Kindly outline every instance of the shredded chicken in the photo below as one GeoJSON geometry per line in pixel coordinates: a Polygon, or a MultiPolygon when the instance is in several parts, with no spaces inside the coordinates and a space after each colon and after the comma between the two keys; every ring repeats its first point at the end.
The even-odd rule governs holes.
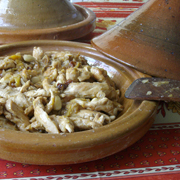
{"type": "Polygon", "coordinates": [[[0,116],[0,128],[5,128],[13,130],[19,130],[15,127],[17,126],[13,126],[15,125],[8,120],[8,119],[3,116],[0,116]]]}
{"type": "Polygon", "coordinates": [[[49,117],[52,119],[50,120],[53,120],[59,128],[61,131],[61,132],[65,133],[67,132],[71,133],[74,132],[74,123],[70,120],[71,119],[65,116],[61,116],[53,115],[49,117]]]}
{"type": "Polygon", "coordinates": [[[108,124],[114,120],[115,118],[115,116],[109,116],[105,114],[100,112],[94,111],[83,109],[81,110],[77,113],[72,115],[72,117],[78,117],[76,118],[80,117],[86,119],[90,119],[88,120],[94,121],[100,124],[105,125],[103,124],[108,124]]]}
{"type": "Polygon", "coordinates": [[[20,90],[21,94],[22,93],[26,92],[30,85],[30,80],[29,80],[25,83],[24,83],[20,90]]]}
{"type": "Polygon", "coordinates": [[[95,82],[91,83],[91,82],[81,82],[76,83],[71,83],[64,92],[67,96],[69,96],[73,95],[77,98],[93,98],[98,97],[102,98],[103,97],[107,97],[111,99],[115,99],[119,97],[118,96],[115,89],[107,84],[108,83],[95,82]]]}
{"type": "Polygon", "coordinates": [[[93,129],[103,126],[101,124],[96,122],[97,121],[93,121],[89,119],[82,118],[78,117],[80,118],[74,117],[70,117],[70,118],[73,122],[76,129],[80,130],[84,130],[93,129]]]}
{"type": "Polygon", "coordinates": [[[47,113],[44,111],[44,107],[42,102],[43,100],[43,98],[42,97],[38,97],[34,100],[33,104],[34,110],[34,115],[37,121],[44,126],[47,132],[52,133],[59,133],[59,131],[56,126],[54,122],[52,121],[51,120],[47,113]]]}
{"type": "Polygon", "coordinates": [[[28,116],[25,115],[22,108],[15,103],[10,99],[9,98],[6,102],[5,107],[8,112],[12,114],[11,115],[15,118],[14,119],[8,118],[11,122],[12,119],[12,122],[16,123],[17,125],[20,129],[20,130],[25,131],[26,126],[29,125],[29,120],[28,116]]]}
{"type": "Polygon", "coordinates": [[[15,66],[15,64],[13,60],[11,59],[6,58],[6,59],[0,61],[0,69],[5,69],[14,68],[15,66]]]}
{"type": "Polygon", "coordinates": [[[67,51],[63,51],[59,52],[55,51],[50,51],[44,52],[41,47],[34,47],[33,52],[25,54],[18,53],[13,55],[1,58],[0,63],[0,127],[21,131],[40,133],[52,133],[56,134],[63,133],[72,133],[78,131],[91,129],[100,127],[110,123],[116,119],[120,111],[122,111],[123,107],[119,102],[120,91],[115,84],[107,74],[106,70],[96,67],[90,66],[84,57],[79,54],[75,55],[67,51]]]}
{"type": "Polygon", "coordinates": [[[71,103],[74,103],[75,102],[84,108],[87,109],[95,111],[100,111],[100,112],[102,111],[106,113],[107,114],[116,116],[118,111],[122,111],[123,110],[123,106],[116,102],[114,102],[105,97],[103,98],[94,98],[90,101],[89,99],[80,99],[76,98],[71,101],[71,103]]]}
{"type": "Polygon", "coordinates": [[[35,90],[31,90],[24,93],[26,95],[24,96],[31,97],[37,97],[41,96],[46,97],[50,97],[50,92],[43,89],[39,89],[35,90]]]}

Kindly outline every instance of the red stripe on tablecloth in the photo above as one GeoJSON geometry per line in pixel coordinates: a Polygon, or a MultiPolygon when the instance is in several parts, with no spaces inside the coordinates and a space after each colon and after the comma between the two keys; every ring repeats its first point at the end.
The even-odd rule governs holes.
{"type": "Polygon", "coordinates": [[[125,18],[130,15],[133,11],[122,11],[124,12],[120,11],[122,12],[118,11],[107,11],[105,12],[101,11],[103,12],[99,11],[94,11],[96,15],[96,17],[101,18],[99,17],[103,17],[118,18],[125,18]]]}
{"type": "Polygon", "coordinates": [[[79,5],[85,6],[89,8],[93,8],[98,7],[103,8],[101,7],[115,8],[119,8],[117,7],[122,8],[138,8],[144,4],[145,3],[124,3],[108,2],[80,2],[75,4],[81,4],[79,5]]]}

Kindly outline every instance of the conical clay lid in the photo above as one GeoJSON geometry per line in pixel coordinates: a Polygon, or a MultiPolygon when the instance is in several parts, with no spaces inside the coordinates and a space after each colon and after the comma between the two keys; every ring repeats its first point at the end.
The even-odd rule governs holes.
{"type": "Polygon", "coordinates": [[[180,4],[179,0],[149,0],[149,1],[128,17],[123,21],[108,31],[92,40],[92,44],[96,49],[121,63],[123,63],[149,75],[174,79],[180,80],[180,4]]]}

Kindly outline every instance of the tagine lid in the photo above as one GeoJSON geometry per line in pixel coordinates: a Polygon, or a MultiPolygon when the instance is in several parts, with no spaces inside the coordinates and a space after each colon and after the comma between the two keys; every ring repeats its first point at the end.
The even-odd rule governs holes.
{"type": "Polygon", "coordinates": [[[68,0],[30,0],[26,1],[22,0],[0,0],[0,44],[4,44],[21,41],[34,40],[70,40],[77,39],[86,35],[95,29],[95,22],[96,16],[94,12],[87,8],[79,5],[73,4],[68,0]]]}
{"type": "Polygon", "coordinates": [[[179,0],[168,1],[160,0],[152,0],[149,1],[113,28],[101,35],[92,39],[91,43],[97,50],[106,55],[119,62],[135,68],[135,69],[152,76],[161,77],[180,80],[180,40],[179,11],[180,7],[179,0]]]}
{"type": "Polygon", "coordinates": [[[67,0],[29,0],[25,2],[23,1],[25,0],[2,0],[0,3],[0,30],[12,30],[33,29],[40,29],[51,28],[59,26],[63,26],[68,25],[79,22],[83,20],[83,17],[81,13],[67,0]]]}

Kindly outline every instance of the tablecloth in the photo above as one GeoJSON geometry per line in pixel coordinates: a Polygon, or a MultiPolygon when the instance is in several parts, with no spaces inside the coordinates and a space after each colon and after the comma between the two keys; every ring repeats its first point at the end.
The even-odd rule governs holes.
{"type": "MultiPolygon", "coordinates": [[[[161,102],[159,106],[155,122],[149,131],[137,142],[128,148],[113,155],[95,161],[77,164],[67,165],[56,165],[50,166],[23,164],[0,159],[0,179],[25,180],[51,180],[72,179],[76,179],[80,180],[84,179],[99,180],[122,179],[143,180],[162,180],[166,179],[171,180],[180,180],[180,107],[180,103],[175,103],[173,102],[169,103],[161,102]]],[[[77,3],[89,8],[95,12],[97,17],[96,24],[96,29],[91,33],[85,37],[81,38],[75,41],[89,43],[92,38],[108,30],[121,21],[144,4],[147,0],[125,0],[117,1],[113,1],[103,2],[104,1],[85,2],[77,3]]]]}

